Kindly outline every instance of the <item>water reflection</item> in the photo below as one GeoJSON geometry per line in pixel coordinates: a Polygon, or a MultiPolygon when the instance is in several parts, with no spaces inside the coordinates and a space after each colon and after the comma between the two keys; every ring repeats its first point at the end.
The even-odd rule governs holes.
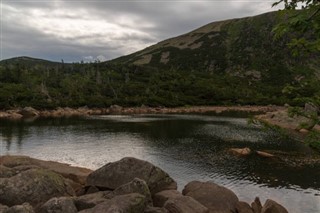
{"type": "Polygon", "coordinates": [[[272,131],[264,131],[258,126],[249,126],[245,118],[208,116],[202,115],[141,115],[139,116],[99,116],[86,119],[75,118],[71,119],[39,119],[33,122],[16,122],[0,120],[1,154],[22,154],[44,159],[55,160],[95,169],[108,162],[118,160],[126,156],[131,156],[147,160],[159,166],[165,170],[178,181],[180,189],[188,182],[192,180],[209,180],[226,186],[237,192],[242,200],[252,201],[257,194],[263,199],[271,197],[277,199],[293,212],[315,212],[320,211],[319,203],[320,185],[319,181],[320,171],[319,155],[300,143],[284,137],[272,131]],[[264,159],[255,155],[245,158],[239,158],[228,154],[226,150],[232,147],[246,147],[256,150],[277,150],[278,159],[264,159]],[[292,200],[301,200],[301,203],[292,204],[292,200]],[[304,161],[307,155],[310,162],[304,161]],[[309,206],[304,207],[302,203],[309,206]]]}

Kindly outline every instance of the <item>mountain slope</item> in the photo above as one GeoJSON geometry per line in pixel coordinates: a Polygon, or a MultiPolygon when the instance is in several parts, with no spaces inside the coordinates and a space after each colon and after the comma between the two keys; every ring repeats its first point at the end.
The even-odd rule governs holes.
{"type": "Polygon", "coordinates": [[[141,51],[110,61],[114,63],[131,64],[148,67],[155,67],[159,69],[165,69],[172,68],[180,70],[193,70],[205,72],[219,73],[223,73],[241,77],[247,77],[258,80],[267,78],[268,75],[282,77],[296,73],[299,74],[299,69],[307,70],[313,72],[319,73],[320,67],[320,60],[319,55],[305,57],[293,57],[290,50],[286,45],[290,38],[283,38],[280,40],[274,40],[272,30],[280,19],[277,12],[271,12],[257,16],[210,23],[200,28],[186,34],[160,42],[141,51]]]}

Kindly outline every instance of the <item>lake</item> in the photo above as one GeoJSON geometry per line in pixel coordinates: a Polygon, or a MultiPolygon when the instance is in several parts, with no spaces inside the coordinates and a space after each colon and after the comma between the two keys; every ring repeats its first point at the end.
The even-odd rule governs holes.
{"type": "Polygon", "coordinates": [[[224,186],[234,191],[242,201],[252,202],[256,196],[260,197],[263,204],[267,198],[273,199],[285,206],[292,213],[311,213],[320,212],[320,155],[301,143],[287,137],[274,130],[268,130],[258,125],[248,124],[248,119],[240,115],[225,116],[209,115],[196,115],[172,114],[170,115],[115,115],[93,116],[86,118],[79,118],[39,119],[32,121],[14,121],[0,120],[1,155],[26,155],[41,159],[69,163],[73,165],[96,169],[109,162],[115,161],[127,156],[131,156],[148,161],[163,169],[178,182],[179,190],[182,190],[184,185],[192,180],[211,181],[224,186]],[[253,150],[265,150],[275,153],[278,157],[274,159],[268,159],[255,155],[244,157],[233,156],[226,151],[230,148],[242,148],[247,146],[253,150]]]}

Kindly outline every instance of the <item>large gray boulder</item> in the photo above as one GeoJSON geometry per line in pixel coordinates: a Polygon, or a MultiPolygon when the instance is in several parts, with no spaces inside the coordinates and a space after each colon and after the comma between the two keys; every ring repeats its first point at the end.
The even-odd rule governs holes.
{"type": "Polygon", "coordinates": [[[143,213],[146,206],[147,205],[146,200],[144,196],[136,193],[135,193],[130,194],[117,196],[111,199],[99,204],[94,207],[90,209],[86,209],[79,212],[80,213],[143,213]]]}
{"type": "Polygon", "coordinates": [[[230,190],[226,188],[210,182],[191,181],[193,182],[188,183],[183,190],[182,194],[193,198],[197,201],[203,205],[208,208],[210,213],[217,213],[215,212],[224,213],[236,212],[236,206],[239,201],[238,197],[230,190]]]}
{"type": "Polygon", "coordinates": [[[207,208],[192,198],[187,196],[179,196],[181,197],[172,198],[165,202],[167,203],[164,204],[164,208],[168,210],[169,213],[207,213],[209,212],[208,208],[207,208]]]}
{"type": "Polygon", "coordinates": [[[276,202],[270,199],[267,199],[263,207],[262,208],[261,213],[288,213],[288,212],[283,206],[276,202]]]}
{"type": "Polygon", "coordinates": [[[77,213],[78,211],[71,197],[64,197],[56,198],[56,197],[49,200],[44,204],[41,207],[39,211],[39,213],[77,213]]]}
{"type": "Polygon", "coordinates": [[[10,206],[24,204],[22,203],[26,202],[30,203],[33,207],[37,207],[53,197],[66,196],[70,196],[74,195],[74,192],[70,186],[66,184],[63,177],[55,173],[48,170],[40,169],[29,169],[9,178],[0,178],[0,197],[1,203],[10,206]]]}
{"type": "Polygon", "coordinates": [[[97,170],[91,173],[87,178],[87,185],[96,186],[101,188],[112,189],[112,190],[131,181],[135,178],[143,179],[147,184],[152,195],[160,191],[172,189],[177,189],[177,185],[175,181],[165,172],[159,168],[146,161],[145,161],[130,157],[126,157],[117,162],[109,163],[97,170]]]}

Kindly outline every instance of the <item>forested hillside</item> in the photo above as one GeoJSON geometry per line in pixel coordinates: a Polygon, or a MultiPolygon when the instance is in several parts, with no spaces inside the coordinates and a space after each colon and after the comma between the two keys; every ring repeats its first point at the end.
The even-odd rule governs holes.
{"type": "Polygon", "coordinates": [[[316,54],[293,56],[287,44],[291,37],[284,37],[275,41],[272,30],[279,20],[278,14],[274,12],[253,17],[211,23],[191,32],[178,37],[166,40],[136,53],[103,63],[77,63],[69,64],[61,62],[52,62],[24,57],[0,61],[0,108],[31,106],[38,108],[53,108],[59,106],[77,107],[86,105],[90,107],[103,107],[115,104],[126,106],[139,106],[143,104],[150,106],[220,105],[234,105],[238,104],[265,105],[271,104],[282,105],[286,103],[293,105],[302,105],[311,97],[320,97],[320,57],[316,54]]]}

